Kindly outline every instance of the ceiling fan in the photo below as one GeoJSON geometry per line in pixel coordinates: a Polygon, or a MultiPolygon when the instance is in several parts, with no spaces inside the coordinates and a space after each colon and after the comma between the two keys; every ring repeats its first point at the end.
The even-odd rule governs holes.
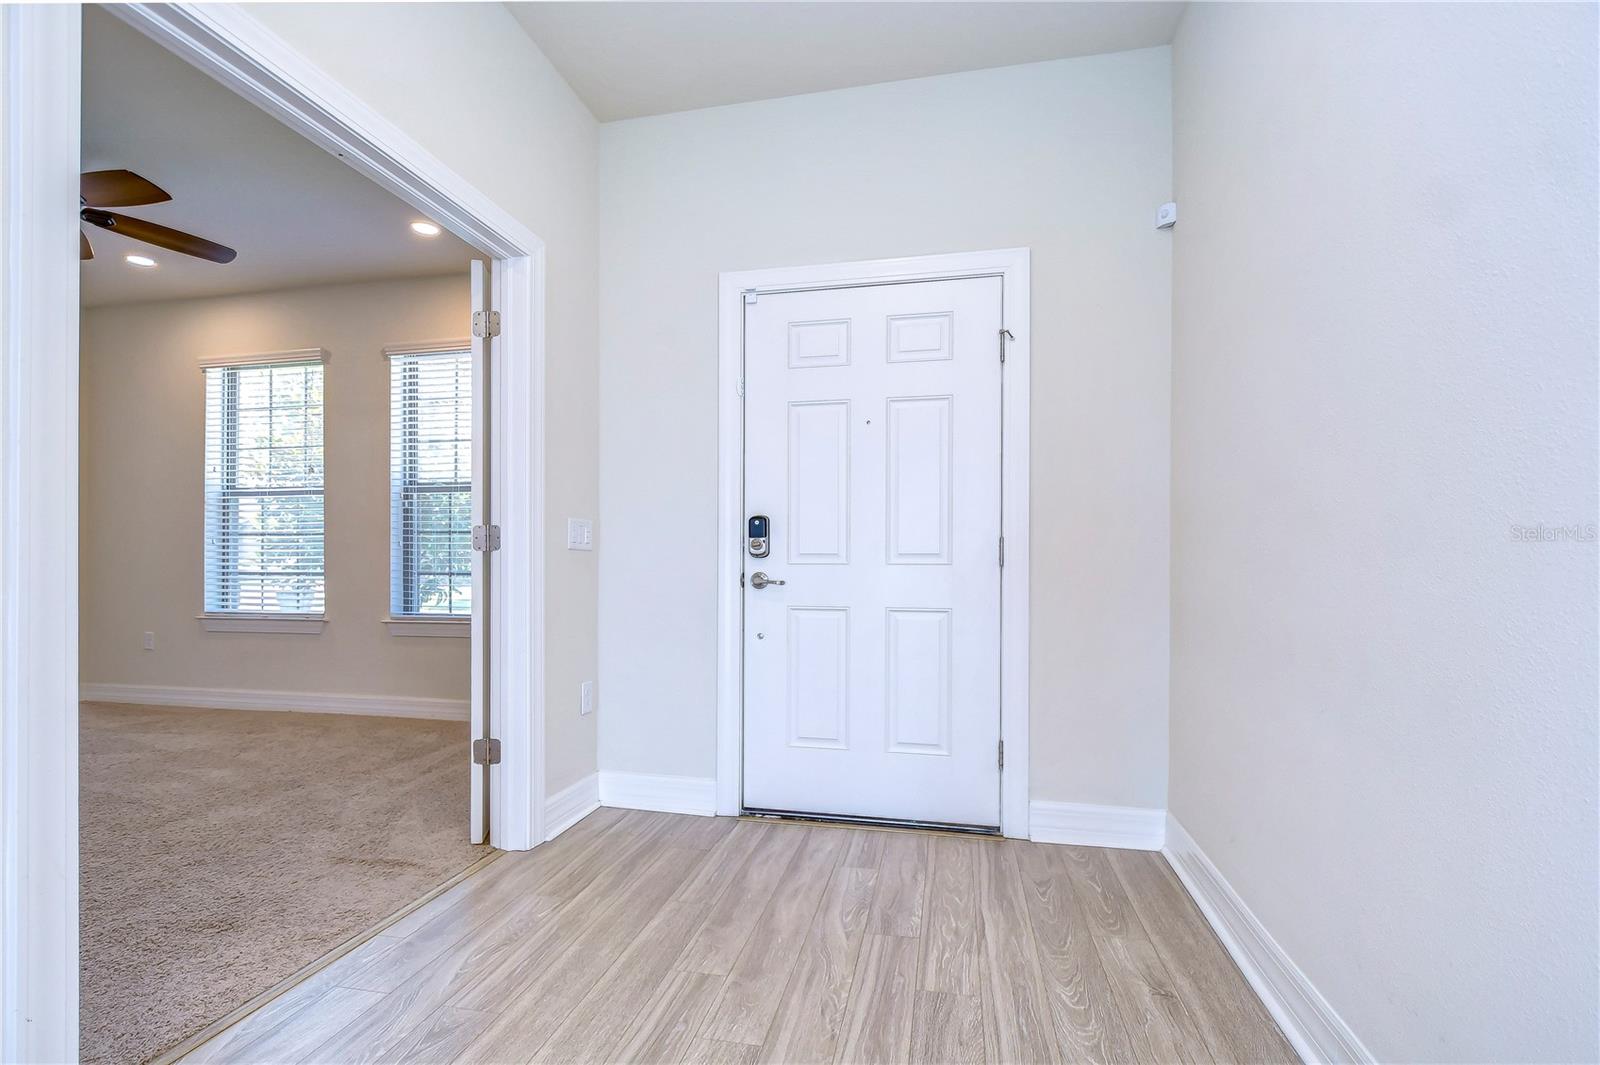
{"type": "MultiPolygon", "coordinates": [[[[188,233],[104,209],[110,207],[141,206],[169,201],[171,196],[153,183],[128,170],[106,170],[85,173],[80,176],[80,218],[82,222],[170,250],[222,264],[231,263],[238,253],[233,249],[188,233]]],[[[88,260],[94,257],[88,238],[80,230],[80,260],[88,260]]]]}

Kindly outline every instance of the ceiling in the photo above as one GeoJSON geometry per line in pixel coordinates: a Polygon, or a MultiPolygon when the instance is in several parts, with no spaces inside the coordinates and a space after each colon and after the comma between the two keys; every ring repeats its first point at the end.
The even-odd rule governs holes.
{"type": "Polygon", "coordinates": [[[1170,44],[1184,6],[1181,2],[602,2],[570,2],[508,3],[509,9],[599,120],[606,121],[970,70],[1170,44]]]}
{"type": "Polygon", "coordinates": [[[408,224],[420,217],[412,208],[282,124],[103,11],[84,6],[83,170],[126,168],[144,176],[172,194],[171,202],[120,209],[123,213],[194,233],[237,249],[238,258],[224,266],[155,248],[118,234],[86,226],[96,257],[82,264],[82,300],[85,306],[276,289],[321,283],[438,275],[465,270],[473,249],[447,232],[430,239],[412,234],[408,224]],[[123,262],[123,255],[136,252],[157,259],[156,269],[140,269],[123,262]]]}

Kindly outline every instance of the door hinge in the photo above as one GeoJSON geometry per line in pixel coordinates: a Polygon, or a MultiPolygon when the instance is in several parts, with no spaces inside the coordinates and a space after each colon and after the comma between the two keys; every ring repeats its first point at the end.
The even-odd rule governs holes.
{"type": "Polygon", "coordinates": [[[496,311],[475,311],[472,317],[472,332],[474,337],[483,338],[490,338],[500,335],[501,329],[500,313],[496,311]]]}
{"type": "Polygon", "coordinates": [[[1007,329],[1003,328],[999,330],[999,357],[1002,364],[1006,361],[1006,341],[1015,339],[1012,333],[1007,329]]]}
{"type": "Polygon", "coordinates": [[[737,387],[736,385],[737,394],[741,397],[745,397],[745,378],[741,375],[737,381],[737,387]]]}
{"type": "Polygon", "coordinates": [[[472,529],[472,545],[474,550],[482,552],[489,552],[498,551],[501,546],[501,532],[498,525],[491,524],[489,525],[474,525],[472,529]]]}
{"type": "Polygon", "coordinates": [[[998,767],[1003,770],[1004,767],[1004,744],[1002,739],[998,744],[998,767]]]}
{"type": "Polygon", "coordinates": [[[1003,535],[999,537],[998,546],[998,563],[1000,567],[1004,567],[1005,563],[1005,538],[1003,535]]]}
{"type": "Polygon", "coordinates": [[[494,738],[479,738],[472,741],[472,762],[476,765],[498,765],[501,760],[501,742],[494,738]]]}
{"type": "Polygon", "coordinates": [[[743,302],[747,305],[753,305],[757,303],[757,290],[753,288],[742,290],[743,302]]]}

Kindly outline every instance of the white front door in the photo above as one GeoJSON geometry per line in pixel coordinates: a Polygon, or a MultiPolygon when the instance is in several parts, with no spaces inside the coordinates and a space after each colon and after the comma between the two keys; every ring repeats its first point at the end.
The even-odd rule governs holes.
{"type": "Polygon", "coordinates": [[[765,294],[745,305],[745,498],[748,515],[768,518],[768,556],[744,558],[744,808],[748,809],[990,826],[999,826],[1001,440],[1001,279],[993,276],[765,294]]]}

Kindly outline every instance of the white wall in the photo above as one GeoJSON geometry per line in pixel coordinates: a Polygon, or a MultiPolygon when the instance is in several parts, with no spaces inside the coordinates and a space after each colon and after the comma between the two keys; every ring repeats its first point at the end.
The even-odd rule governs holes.
{"type": "Polygon", "coordinates": [[[465,336],[470,320],[470,292],[465,269],[456,277],[323,286],[288,291],[86,309],[81,318],[80,457],[80,673],[83,683],[399,696],[468,702],[470,640],[390,636],[382,621],[389,614],[389,374],[384,345],[465,336]],[[327,348],[325,405],[327,625],[319,635],[204,633],[195,618],[202,609],[204,390],[198,359],[209,356],[309,348],[327,348]],[[142,650],[142,633],[156,633],[155,651],[142,650]]]}
{"type": "Polygon", "coordinates": [[[596,677],[596,554],[565,551],[565,519],[598,513],[596,350],[596,122],[502,4],[315,4],[249,4],[253,15],[539,235],[547,244],[546,564],[547,792],[555,792],[595,770],[595,718],[577,716],[580,681],[596,677]]]}
{"type": "Polygon", "coordinates": [[[1175,175],[1181,214],[1174,253],[1172,811],[1373,1054],[1387,1061],[1592,1061],[1596,1059],[1596,544],[1517,542],[1513,527],[1596,522],[1596,9],[1591,5],[1201,5],[1190,6],[1174,46],[1175,175]]]}
{"type": "Polygon", "coordinates": [[[1033,407],[1032,788],[1039,798],[1161,807],[1166,787],[1170,285],[1170,235],[1153,230],[1153,209],[1170,196],[1169,50],[1160,48],[888,84],[606,124],[601,127],[601,566],[602,760],[605,770],[711,777],[715,759],[716,281],[720,271],[1019,246],[1033,249],[1033,407]]]}

